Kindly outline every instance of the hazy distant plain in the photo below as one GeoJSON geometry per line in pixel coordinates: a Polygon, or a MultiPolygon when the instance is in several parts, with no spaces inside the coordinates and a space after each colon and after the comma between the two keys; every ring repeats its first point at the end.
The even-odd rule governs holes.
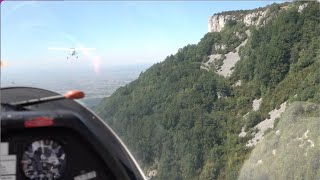
{"type": "Polygon", "coordinates": [[[41,88],[57,92],[63,94],[67,91],[73,89],[81,90],[85,92],[86,96],[82,101],[89,107],[94,107],[102,98],[110,96],[116,89],[129,83],[137,78],[141,72],[147,69],[151,65],[136,65],[112,67],[105,67],[100,69],[99,73],[94,72],[91,68],[75,69],[39,69],[35,70],[29,69],[20,70],[16,69],[1,69],[1,87],[22,86],[34,87],[41,88]]]}

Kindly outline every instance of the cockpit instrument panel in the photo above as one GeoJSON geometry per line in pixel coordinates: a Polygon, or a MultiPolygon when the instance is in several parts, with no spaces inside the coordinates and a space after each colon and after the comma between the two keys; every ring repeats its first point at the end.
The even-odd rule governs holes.
{"type": "Polygon", "coordinates": [[[83,93],[78,91],[73,91],[74,94],[67,93],[65,96],[49,91],[37,88],[19,87],[12,88],[1,88],[1,120],[0,169],[1,179],[10,180],[116,180],[144,180],[145,178],[140,168],[133,157],[122,142],[106,123],[100,119],[92,112],[75,101],[70,97],[83,97],[83,93]]]}

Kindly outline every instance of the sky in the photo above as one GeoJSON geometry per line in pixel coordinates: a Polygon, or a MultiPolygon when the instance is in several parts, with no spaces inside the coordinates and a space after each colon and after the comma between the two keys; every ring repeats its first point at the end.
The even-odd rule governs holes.
{"type": "Polygon", "coordinates": [[[222,11],[246,9],[252,9],[274,3],[270,1],[155,1],[41,1],[3,1],[1,5],[1,60],[7,63],[7,67],[19,71],[27,69],[34,70],[41,68],[53,69],[62,68],[91,68],[98,72],[100,67],[140,64],[151,64],[162,61],[169,55],[176,53],[178,49],[188,44],[196,44],[208,32],[208,17],[222,11]],[[80,51],[78,59],[67,59],[68,51],[52,51],[47,48],[72,48],[70,47],[95,48],[91,51],[80,51]]]}

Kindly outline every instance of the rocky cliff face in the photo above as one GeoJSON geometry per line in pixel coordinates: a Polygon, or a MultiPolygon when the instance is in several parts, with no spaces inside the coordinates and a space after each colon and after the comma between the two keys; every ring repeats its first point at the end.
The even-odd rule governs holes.
{"type": "MultiPolygon", "coordinates": [[[[276,13],[270,10],[272,6],[269,7],[256,9],[257,10],[244,11],[238,12],[232,11],[234,12],[225,12],[217,14],[214,15],[209,17],[208,24],[208,32],[220,32],[229,20],[232,20],[241,21],[247,26],[257,26],[255,27],[263,26],[265,25],[267,21],[271,19],[276,13]]],[[[280,10],[287,10],[288,6],[284,4],[285,5],[279,6],[280,10]]],[[[307,2],[299,7],[299,11],[300,11],[305,7],[307,6],[307,2]]]]}
{"type": "Polygon", "coordinates": [[[208,32],[220,32],[225,25],[228,20],[236,20],[236,17],[235,17],[231,15],[215,15],[211,17],[209,17],[208,30],[208,32]]]}
{"type": "Polygon", "coordinates": [[[265,24],[268,19],[267,17],[269,14],[269,9],[264,9],[266,10],[262,10],[248,13],[235,14],[221,15],[214,15],[210,17],[209,16],[208,28],[208,32],[220,32],[223,28],[227,22],[227,21],[231,20],[242,21],[247,26],[260,26],[265,24]]]}

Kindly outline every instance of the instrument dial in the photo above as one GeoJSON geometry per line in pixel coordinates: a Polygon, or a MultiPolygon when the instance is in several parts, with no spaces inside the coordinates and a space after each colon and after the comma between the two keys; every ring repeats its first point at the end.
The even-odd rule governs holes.
{"type": "Polygon", "coordinates": [[[65,170],[66,166],[66,155],[62,146],[57,142],[53,140],[47,139],[43,139],[45,140],[40,140],[32,142],[23,155],[21,163],[22,163],[22,168],[24,173],[27,178],[34,180],[53,180],[59,178],[65,170]]]}

